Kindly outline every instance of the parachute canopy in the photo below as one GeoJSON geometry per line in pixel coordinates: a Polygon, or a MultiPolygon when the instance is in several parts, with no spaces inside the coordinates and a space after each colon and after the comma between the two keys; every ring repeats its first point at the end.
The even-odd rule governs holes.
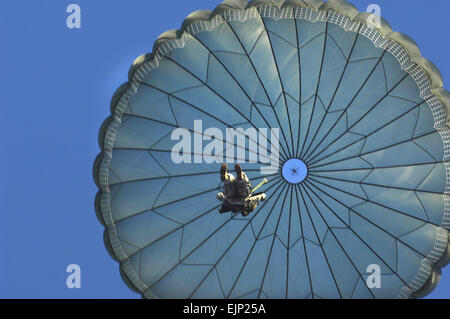
{"type": "Polygon", "coordinates": [[[153,52],[138,58],[130,69],[129,81],[116,91],[111,104],[112,115],[103,124],[99,137],[102,150],[94,166],[94,175],[100,190],[96,199],[97,215],[105,227],[105,245],[115,260],[120,262],[122,276],[130,288],[148,298],[404,298],[425,296],[438,282],[441,268],[448,263],[450,215],[448,203],[447,166],[450,133],[446,123],[449,94],[442,87],[442,80],[436,66],[422,57],[413,41],[404,35],[393,32],[385,20],[377,27],[367,23],[368,16],[344,1],[293,0],[283,1],[247,1],[231,0],[219,5],[213,12],[199,11],[187,17],[180,30],[166,32],[156,41],[153,52]],[[250,216],[217,213],[221,203],[215,197],[221,186],[219,172],[221,162],[239,162],[255,186],[264,176],[269,182],[260,189],[268,198],[250,216]]]}

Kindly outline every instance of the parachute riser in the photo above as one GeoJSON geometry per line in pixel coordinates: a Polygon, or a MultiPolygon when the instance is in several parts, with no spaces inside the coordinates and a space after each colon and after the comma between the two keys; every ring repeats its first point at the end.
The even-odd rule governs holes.
{"type": "Polygon", "coordinates": [[[263,181],[254,188],[252,189],[252,193],[256,192],[256,190],[257,190],[265,184],[268,183],[268,180],[265,178],[263,181]]]}

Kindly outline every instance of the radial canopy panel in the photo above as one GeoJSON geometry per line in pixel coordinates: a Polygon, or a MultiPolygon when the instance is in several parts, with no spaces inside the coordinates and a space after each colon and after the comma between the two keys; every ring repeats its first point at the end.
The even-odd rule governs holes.
{"type": "Polygon", "coordinates": [[[96,199],[97,215],[105,227],[105,244],[110,253],[121,265],[121,275],[130,288],[148,298],[366,298],[421,297],[433,289],[439,280],[440,270],[448,261],[450,216],[446,184],[449,130],[445,124],[449,98],[435,65],[421,57],[413,40],[392,30],[384,19],[378,27],[367,23],[367,17],[345,1],[225,1],[214,12],[200,11],[188,16],[181,30],[167,32],[156,41],[153,53],[138,58],[130,71],[130,80],[116,92],[112,102],[112,116],[105,121],[100,133],[102,151],[95,163],[94,174],[100,190],[96,199]],[[247,218],[237,214],[219,214],[220,203],[215,196],[222,188],[219,171],[222,162],[232,163],[239,162],[254,187],[265,177],[269,182],[259,189],[268,196],[247,218]],[[231,128],[245,133],[246,143],[237,146],[226,137],[231,128]],[[178,136],[185,139],[183,158],[173,158],[178,136]],[[271,172],[260,169],[271,165],[271,172]]]}

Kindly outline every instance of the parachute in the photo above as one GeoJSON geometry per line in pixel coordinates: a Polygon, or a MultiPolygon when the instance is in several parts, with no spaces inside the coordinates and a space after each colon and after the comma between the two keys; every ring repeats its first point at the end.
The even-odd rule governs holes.
{"type": "Polygon", "coordinates": [[[197,11],[188,16],[180,29],[166,32],[156,40],[152,53],[139,57],[130,68],[129,80],[116,91],[111,102],[111,115],[101,127],[99,137],[101,151],[94,164],[94,178],[99,189],[95,202],[97,217],[105,227],[104,238],[106,249],[120,265],[120,273],[129,287],[146,298],[413,298],[426,296],[438,283],[442,269],[450,260],[450,213],[448,180],[449,172],[450,133],[447,123],[450,94],[444,89],[440,72],[434,64],[423,57],[412,39],[393,30],[383,18],[378,27],[368,23],[369,13],[361,13],[347,1],[293,0],[280,1],[260,0],[226,0],[213,11],[197,11]],[[251,181],[256,184],[264,177],[269,181],[259,190],[267,194],[266,200],[250,216],[217,213],[220,205],[215,196],[220,188],[219,166],[224,162],[240,162],[251,181]],[[185,139],[183,160],[174,163],[175,129],[194,140],[185,139]],[[237,147],[225,138],[232,129],[245,134],[246,142],[237,147]],[[201,136],[195,126],[200,119],[202,124],[201,136]]]}

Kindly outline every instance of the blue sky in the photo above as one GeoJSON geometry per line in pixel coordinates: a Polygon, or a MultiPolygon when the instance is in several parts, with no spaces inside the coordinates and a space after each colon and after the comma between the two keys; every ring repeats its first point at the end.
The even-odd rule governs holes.
{"type": "MultiPolygon", "coordinates": [[[[92,180],[92,164],[99,151],[97,140],[98,129],[109,113],[109,101],[116,88],[126,80],[129,67],[136,57],[151,50],[158,35],[167,30],[179,28],[184,18],[193,11],[201,9],[212,9],[220,2],[209,0],[171,1],[130,0],[101,1],[74,0],[2,0],[0,4],[0,82],[1,113],[0,120],[1,148],[0,167],[1,171],[0,194],[0,298],[140,298],[127,288],[120,278],[117,263],[110,258],[104,247],[102,238],[103,228],[95,216],[93,204],[97,189],[92,180]],[[66,266],[73,263],[81,265],[82,277],[82,289],[67,289],[66,284],[66,266]],[[77,30],[66,28],[66,8],[71,2],[81,6],[82,28],[77,30]]],[[[363,10],[371,3],[380,4],[382,16],[390,22],[394,30],[407,34],[416,41],[423,55],[433,61],[442,72],[445,87],[449,90],[450,64],[448,56],[450,23],[448,16],[450,0],[352,0],[359,9],[363,10]]],[[[446,267],[438,288],[429,297],[450,299],[450,267],[446,267]]]]}

